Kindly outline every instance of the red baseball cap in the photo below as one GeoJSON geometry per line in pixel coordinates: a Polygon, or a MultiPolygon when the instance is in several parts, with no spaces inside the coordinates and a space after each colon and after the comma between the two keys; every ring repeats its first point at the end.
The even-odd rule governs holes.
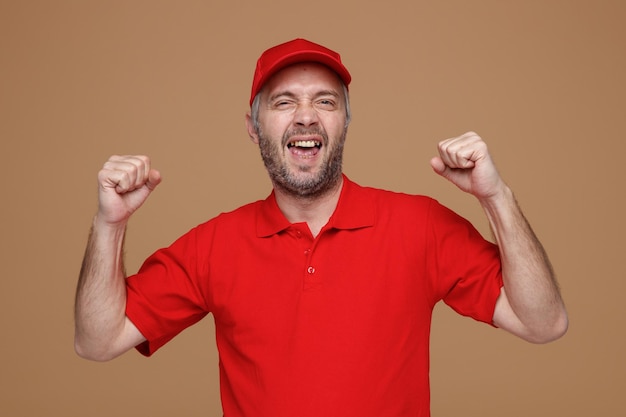
{"type": "Polygon", "coordinates": [[[348,86],[351,80],[351,76],[347,68],[343,65],[339,54],[323,46],[304,39],[300,38],[278,45],[266,50],[258,59],[254,75],[250,100],[250,105],[267,80],[278,71],[290,65],[305,62],[316,62],[327,66],[335,72],[336,72],[346,86],[348,86]]]}

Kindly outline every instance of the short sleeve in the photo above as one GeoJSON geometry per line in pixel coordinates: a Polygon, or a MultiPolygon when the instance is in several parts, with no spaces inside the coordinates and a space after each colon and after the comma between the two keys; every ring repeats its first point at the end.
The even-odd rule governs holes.
{"type": "Polygon", "coordinates": [[[206,279],[202,264],[198,257],[197,230],[193,229],[173,243],[170,247],[159,250],[146,259],[137,274],[128,277],[126,282],[127,294],[126,314],[148,341],[136,347],[140,353],[149,356],[186,328],[201,320],[209,312],[199,283],[206,279]]]}
{"type": "Polygon", "coordinates": [[[442,205],[434,201],[430,211],[430,224],[429,267],[431,279],[433,279],[438,299],[441,299],[458,313],[492,325],[492,321],[496,302],[503,284],[499,251],[497,245],[484,239],[470,222],[442,205]]]}

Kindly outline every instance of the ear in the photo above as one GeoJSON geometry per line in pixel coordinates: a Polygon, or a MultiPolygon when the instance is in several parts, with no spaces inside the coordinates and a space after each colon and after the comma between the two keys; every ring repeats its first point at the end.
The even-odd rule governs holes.
{"type": "Polygon", "coordinates": [[[259,140],[257,132],[254,126],[254,122],[253,121],[250,113],[248,112],[246,115],[246,125],[248,133],[250,138],[253,143],[258,144],[259,140]]]}

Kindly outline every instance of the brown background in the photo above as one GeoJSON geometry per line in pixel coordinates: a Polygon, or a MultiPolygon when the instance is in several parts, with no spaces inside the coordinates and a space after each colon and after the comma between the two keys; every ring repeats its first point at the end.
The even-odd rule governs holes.
{"type": "Polygon", "coordinates": [[[400,191],[432,195],[472,220],[484,233],[489,233],[477,203],[432,173],[428,164],[438,140],[476,129],[488,142],[499,167],[551,255],[571,316],[570,332],[555,344],[536,346],[452,313],[446,306],[437,307],[432,338],[432,408],[434,416],[624,416],[625,359],[626,343],[623,300],[626,287],[624,262],[624,133],[626,85],[626,3],[619,1],[448,1],[444,2],[328,0],[310,2],[226,0],[200,1],[15,1],[0,1],[0,173],[2,177],[0,271],[0,416],[220,416],[214,335],[210,318],[183,333],[149,360],[133,352],[105,365],[81,360],[73,352],[73,294],[87,231],[96,208],[96,172],[111,153],[149,153],[165,181],[131,222],[127,243],[129,271],[134,271],[146,256],[201,221],[252,200],[265,197],[270,187],[257,150],[247,138],[244,121],[253,67],[261,50],[301,35],[339,50],[355,78],[351,88],[354,119],[348,138],[345,170],[356,182],[400,191]]]}

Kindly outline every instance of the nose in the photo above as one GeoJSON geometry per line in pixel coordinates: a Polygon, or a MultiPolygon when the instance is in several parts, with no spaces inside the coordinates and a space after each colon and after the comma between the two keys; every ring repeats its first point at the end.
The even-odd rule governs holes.
{"type": "Polygon", "coordinates": [[[305,127],[311,126],[317,124],[319,121],[317,112],[312,103],[308,101],[299,102],[296,108],[294,116],[294,124],[305,127]]]}

